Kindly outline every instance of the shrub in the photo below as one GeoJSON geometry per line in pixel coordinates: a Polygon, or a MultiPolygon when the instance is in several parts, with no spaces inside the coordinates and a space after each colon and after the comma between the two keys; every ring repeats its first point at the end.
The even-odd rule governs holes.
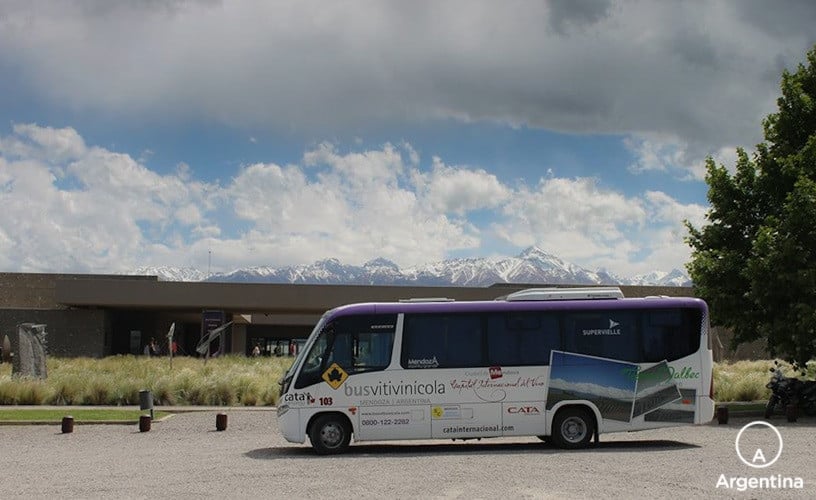
{"type": "Polygon", "coordinates": [[[0,381],[0,405],[9,405],[18,404],[19,385],[9,379],[0,381]]]}
{"type": "MultiPolygon", "coordinates": [[[[236,354],[207,360],[188,357],[173,358],[172,366],[167,358],[148,358],[127,355],[100,359],[82,358],[48,358],[49,377],[44,380],[16,379],[11,377],[11,368],[6,364],[0,366],[0,404],[57,404],[134,405],[139,403],[139,391],[145,389],[152,390],[155,405],[274,405],[278,403],[279,387],[277,383],[292,362],[292,358],[247,358],[236,354]]],[[[720,402],[762,400],[769,398],[769,391],[765,386],[770,377],[768,370],[773,364],[772,360],[716,363],[714,370],[715,399],[720,402]]],[[[811,363],[806,367],[810,378],[816,376],[816,363],[811,363]]],[[[783,369],[787,375],[795,375],[789,365],[783,364],[783,369]]]]}
{"type": "Polygon", "coordinates": [[[8,378],[8,379],[0,381],[0,404],[7,405],[38,405],[46,403],[49,399],[51,390],[43,380],[25,378],[15,379],[8,378]]]}

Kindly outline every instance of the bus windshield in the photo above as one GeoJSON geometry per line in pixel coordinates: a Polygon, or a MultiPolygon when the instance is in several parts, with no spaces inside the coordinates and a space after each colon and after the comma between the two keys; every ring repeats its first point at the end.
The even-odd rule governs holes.
{"type": "Polygon", "coordinates": [[[299,349],[295,359],[288,369],[279,383],[282,385],[282,393],[285,392],[287,388],[298,368],[302,364],[303,360],[312,350],[311,346],[313,344],[318,332],[322,330],[326,322],[327,317],[331,311],[329,311],[323,315],[313,329],[304,345],[299,349]]]}
{"type": "Polygon", "coordinates": [[[338,316],[330,322],[323,322],[321,331],[314,331],[316,336],[304,358],[299,374],[294,384],[295,388],[301,388],[320,381],[328,368],[336,365],[350,375],[370,371],[383,370],[390,364],[393,344],[396,315],[378,315],[338,316]]]}

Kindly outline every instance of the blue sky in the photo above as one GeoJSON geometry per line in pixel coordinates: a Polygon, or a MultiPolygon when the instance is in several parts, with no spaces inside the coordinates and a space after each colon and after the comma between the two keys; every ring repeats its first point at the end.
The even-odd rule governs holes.
{"type": "Polygon", "coordinates": [[[45,272],[126,272],[142,266],[176,266],[228,271],[240,267],[306,264],[332,257],[353,265],[381,256],[407,267],[449,258],[516,255],[531,244],[588,269],[603,267],[624,276],[683,267],[688,258],[683,220],[702,225],[707,207],[703,162],[708,155],[731,167],[738,145],[750,149],[761,140],[761,119],[774,110],[782,69],[794,69],[816,41],[813,2],[670,2],[607,1],[493,2],[152,1],[146,2],[87,0],[30,2],[14,0],[0,4],[0,202],[0,271],[45,272]]]}

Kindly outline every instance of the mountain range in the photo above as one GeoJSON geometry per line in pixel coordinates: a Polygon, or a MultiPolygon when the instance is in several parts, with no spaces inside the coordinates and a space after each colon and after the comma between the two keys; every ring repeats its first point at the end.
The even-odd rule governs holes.
{"type": "Polygon", "coordinates": [[[208,277],[206,273],[194,268],[157,267],[141,267],[127,274],[142,275],[154,275],[164,281],[198,281],[252,283],[335,284],[439,286],[489,286],[496,283],[540,284],[613,285],[691,286],[691,280],[683,271],[676,269],[669,272],[657,271],[629,278],[621,277],[603,269],[593,271],[565,261],[536,247],[529,247],[517,256],[502,258],[483,258],[451,259],[414,267],[401,268],[393,262],[379,257],[360,266],[343,264],[338,260],[332,258],[318,261],[312,264],[277,268],[265,266],[239,269],[226,273],[216,273],[208,277]]]}

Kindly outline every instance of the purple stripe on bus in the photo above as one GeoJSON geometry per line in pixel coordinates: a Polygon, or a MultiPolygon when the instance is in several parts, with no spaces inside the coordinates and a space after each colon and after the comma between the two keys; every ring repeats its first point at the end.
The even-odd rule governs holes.
{"type": "Polygon", "coordinates": [[[661,297],[659,298],[636,298],[580,300],[530,301],[521,301],[509,302],[501,300],[493,301],[428,302],[398,303],[400,302],[363,303],[340,306],[332,310],[328,319],[340,316],[362,314],[434,313],[497,312],[528,311],[565,311],[598,310],[655,309],[680,308],[692,308],[707,312],[707,305],[702,299],[683,297],[661,297]]]}

